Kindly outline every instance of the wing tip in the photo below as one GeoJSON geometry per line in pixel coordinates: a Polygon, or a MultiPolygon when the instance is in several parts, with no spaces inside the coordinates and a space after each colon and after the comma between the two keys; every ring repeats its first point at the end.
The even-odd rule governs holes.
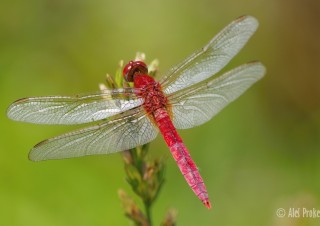
{"type": "Polygon", "coordinates": [[[243,24],[244,26],[251,27],[252,33],[254,33],[257,29],[259,25],[259,24],[258,20],[254,17],[250,15],[243,15],[241,16],[236,19],[235,19],[233,23],[238,24],[243,24]]]}
{"type": "Polygon", "coordinates": [[[14,114],[16,111],[17,110],[13,111],[13,110],[17,108],[22,103],[27,102],[25,101],[29,99],[27,98],[21,98],[17,100],[12,103],[11,103],[7,109],[6,114],[8,118],[12,120],[19,121],[19,118],[14,114]]]}
{"type": "Polygon", "coordinates": [[[32,151],[30,151],[28,157],[29,160],[33,162],[38,162],[43,160],[44,159],[39,159],[33,156],[32,151]]]}
{"type": "Polygon", "coordinates": [[[39,148],[43,145],[47,144],[49,141],[49,139],[45,139],[47,140],[44,140],[36,144],[31,150],[28,155],[28,159],[35,162],[46,160],[48,160],[48,158],[45,158],[41,155],[41,151],[40,153],[39,148]]]}
{"type": "Polygon", "coordinates": [[[28,155],[28,159],[31,161],[36,162],[42,161],[47,159],[40,158],[39,159],[38,154],[35,153],[34,148],[32,149],[31,150],[28,155]]]}
{"type": "Polygon", "coordinates": [[[267,70],[265,65],[261,62],[257,60],[253,60],[255,61],[251,61],[247,63],[246,64],[250,66],[259,68],[261,76],[262,77],[265,75],[267,70]]]}
{"type": "Polygon", "coordinates": [[[249,15],[243,15],[235,19],[235,22],[252,21],[250,22],[257,23],[258,25],[258,20],[253,16],[249,15]]]}

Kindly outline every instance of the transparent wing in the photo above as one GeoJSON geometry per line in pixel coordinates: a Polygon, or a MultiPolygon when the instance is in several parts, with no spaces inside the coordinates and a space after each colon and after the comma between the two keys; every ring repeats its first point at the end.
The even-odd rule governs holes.
{"type": "Polygon", "coordinates": [[[33,97],[21,99],[13,103],[8,109],[7,113],[8,117],[14,120],[40,124],[77,124],[90,122],[100,120],[117,114],[141,105],[144,101],[142,99],[137,97],[134,93],[136,89],[130,88],[124,89],[104,90],[92,94],[75,96],[74,97],[64,96],[33,97]]]}
{"type": "Polygon", "coordinates": [[[238,67],[226,73],[219,77],[208,80],[187,89],[182,90],[170,96],[168,101],[172,104],[173,122],[177,129],[187,129],[204,123],[209,120],[228,104],[238,97],[253,84],[257,81],[262,78],[266,70],[264,66],[259,62],[252,62],[238,67]]]}
{"type": "Polygon", "coordinates": [[[139,145],[142,145],[151,141],[157,136],[158,130],[146,115],[142,107],[137,107],[139,108],[129,110],[129,111],[110,121],[107,121],[100,124],[83,129],[64,134],[41,142],[32,149],[29,155],[30,160],[35,161],[54,159],[59,159],[77,157],[88,155],[107,154],[129,149],[133,148],[139,145]]]}
{"type": "Polygon", "coordinates": [[[204,47],[194,53],[182,62],[168,71],[161,83],[165,93],[170,94],[204,80],[217,73],[236,55],[254,33],[258,26],[258,21],[254,18],[250,16],[244,16],[235,20],[226,27],[217,35],[204,47]]]}

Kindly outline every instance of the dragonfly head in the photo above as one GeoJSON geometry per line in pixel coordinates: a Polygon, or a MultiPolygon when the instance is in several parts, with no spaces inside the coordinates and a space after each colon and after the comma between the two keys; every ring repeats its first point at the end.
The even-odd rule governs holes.
{"type": "Polygon", "coordinates": [[[123,71],[123,75],[126,81],[128,82],[132,82],[134,81],[134,77],[136,73],[139,74],[148,74],[148,70],[147,66],[144,62],[140,61],[131,61],[124,67],[123,71]]]}

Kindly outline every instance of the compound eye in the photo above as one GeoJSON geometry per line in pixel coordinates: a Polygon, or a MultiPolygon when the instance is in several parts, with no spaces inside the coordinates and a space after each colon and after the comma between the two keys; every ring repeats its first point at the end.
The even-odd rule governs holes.
{"type": "Polygon", "coordinates": [[[134,77],[136,73],[141,74],[147,74],[148,72],[147,66],[144,62],[140,61],[131,61],[124,67],[123,71],[123,75],[126,81],[128,82],[132,82],[134,81],[134,77]]]}
{"type": "Polygon", "coordinates": [[[126,64],[123,70],[123,75],[126,81],[129,81],[131,77],[132,81],[133,79],[133,75],[130,73],[132,68],[133,61],[131,61],[127,64],[126,64]]]}

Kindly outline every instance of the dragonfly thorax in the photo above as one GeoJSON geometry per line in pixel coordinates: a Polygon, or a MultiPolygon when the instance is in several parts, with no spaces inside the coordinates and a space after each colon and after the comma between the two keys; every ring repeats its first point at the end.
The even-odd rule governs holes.
{"type": "Polygon", "coordinates": [[[124,67],[123,71],[123,75],[126,81],[129,82],[133,82],[136,74],[148,74],[148,70],[147,66],[144,62],[140,61],[131,61],[124,67]]]}
{"type": "Polygon", "coordinates": [[[134,84],[135,87],[140,89],[139,93],[137,95],[143,98],[144,100],[144,105],[143,103],[144,108],[149,114],[153,114],[154,113],[160,108],[168,108],[168,100],[164,93],[163,92],[160,83],[154,80],[151,76],[138,74],[136,77],[135,75],[134,84]]]}

